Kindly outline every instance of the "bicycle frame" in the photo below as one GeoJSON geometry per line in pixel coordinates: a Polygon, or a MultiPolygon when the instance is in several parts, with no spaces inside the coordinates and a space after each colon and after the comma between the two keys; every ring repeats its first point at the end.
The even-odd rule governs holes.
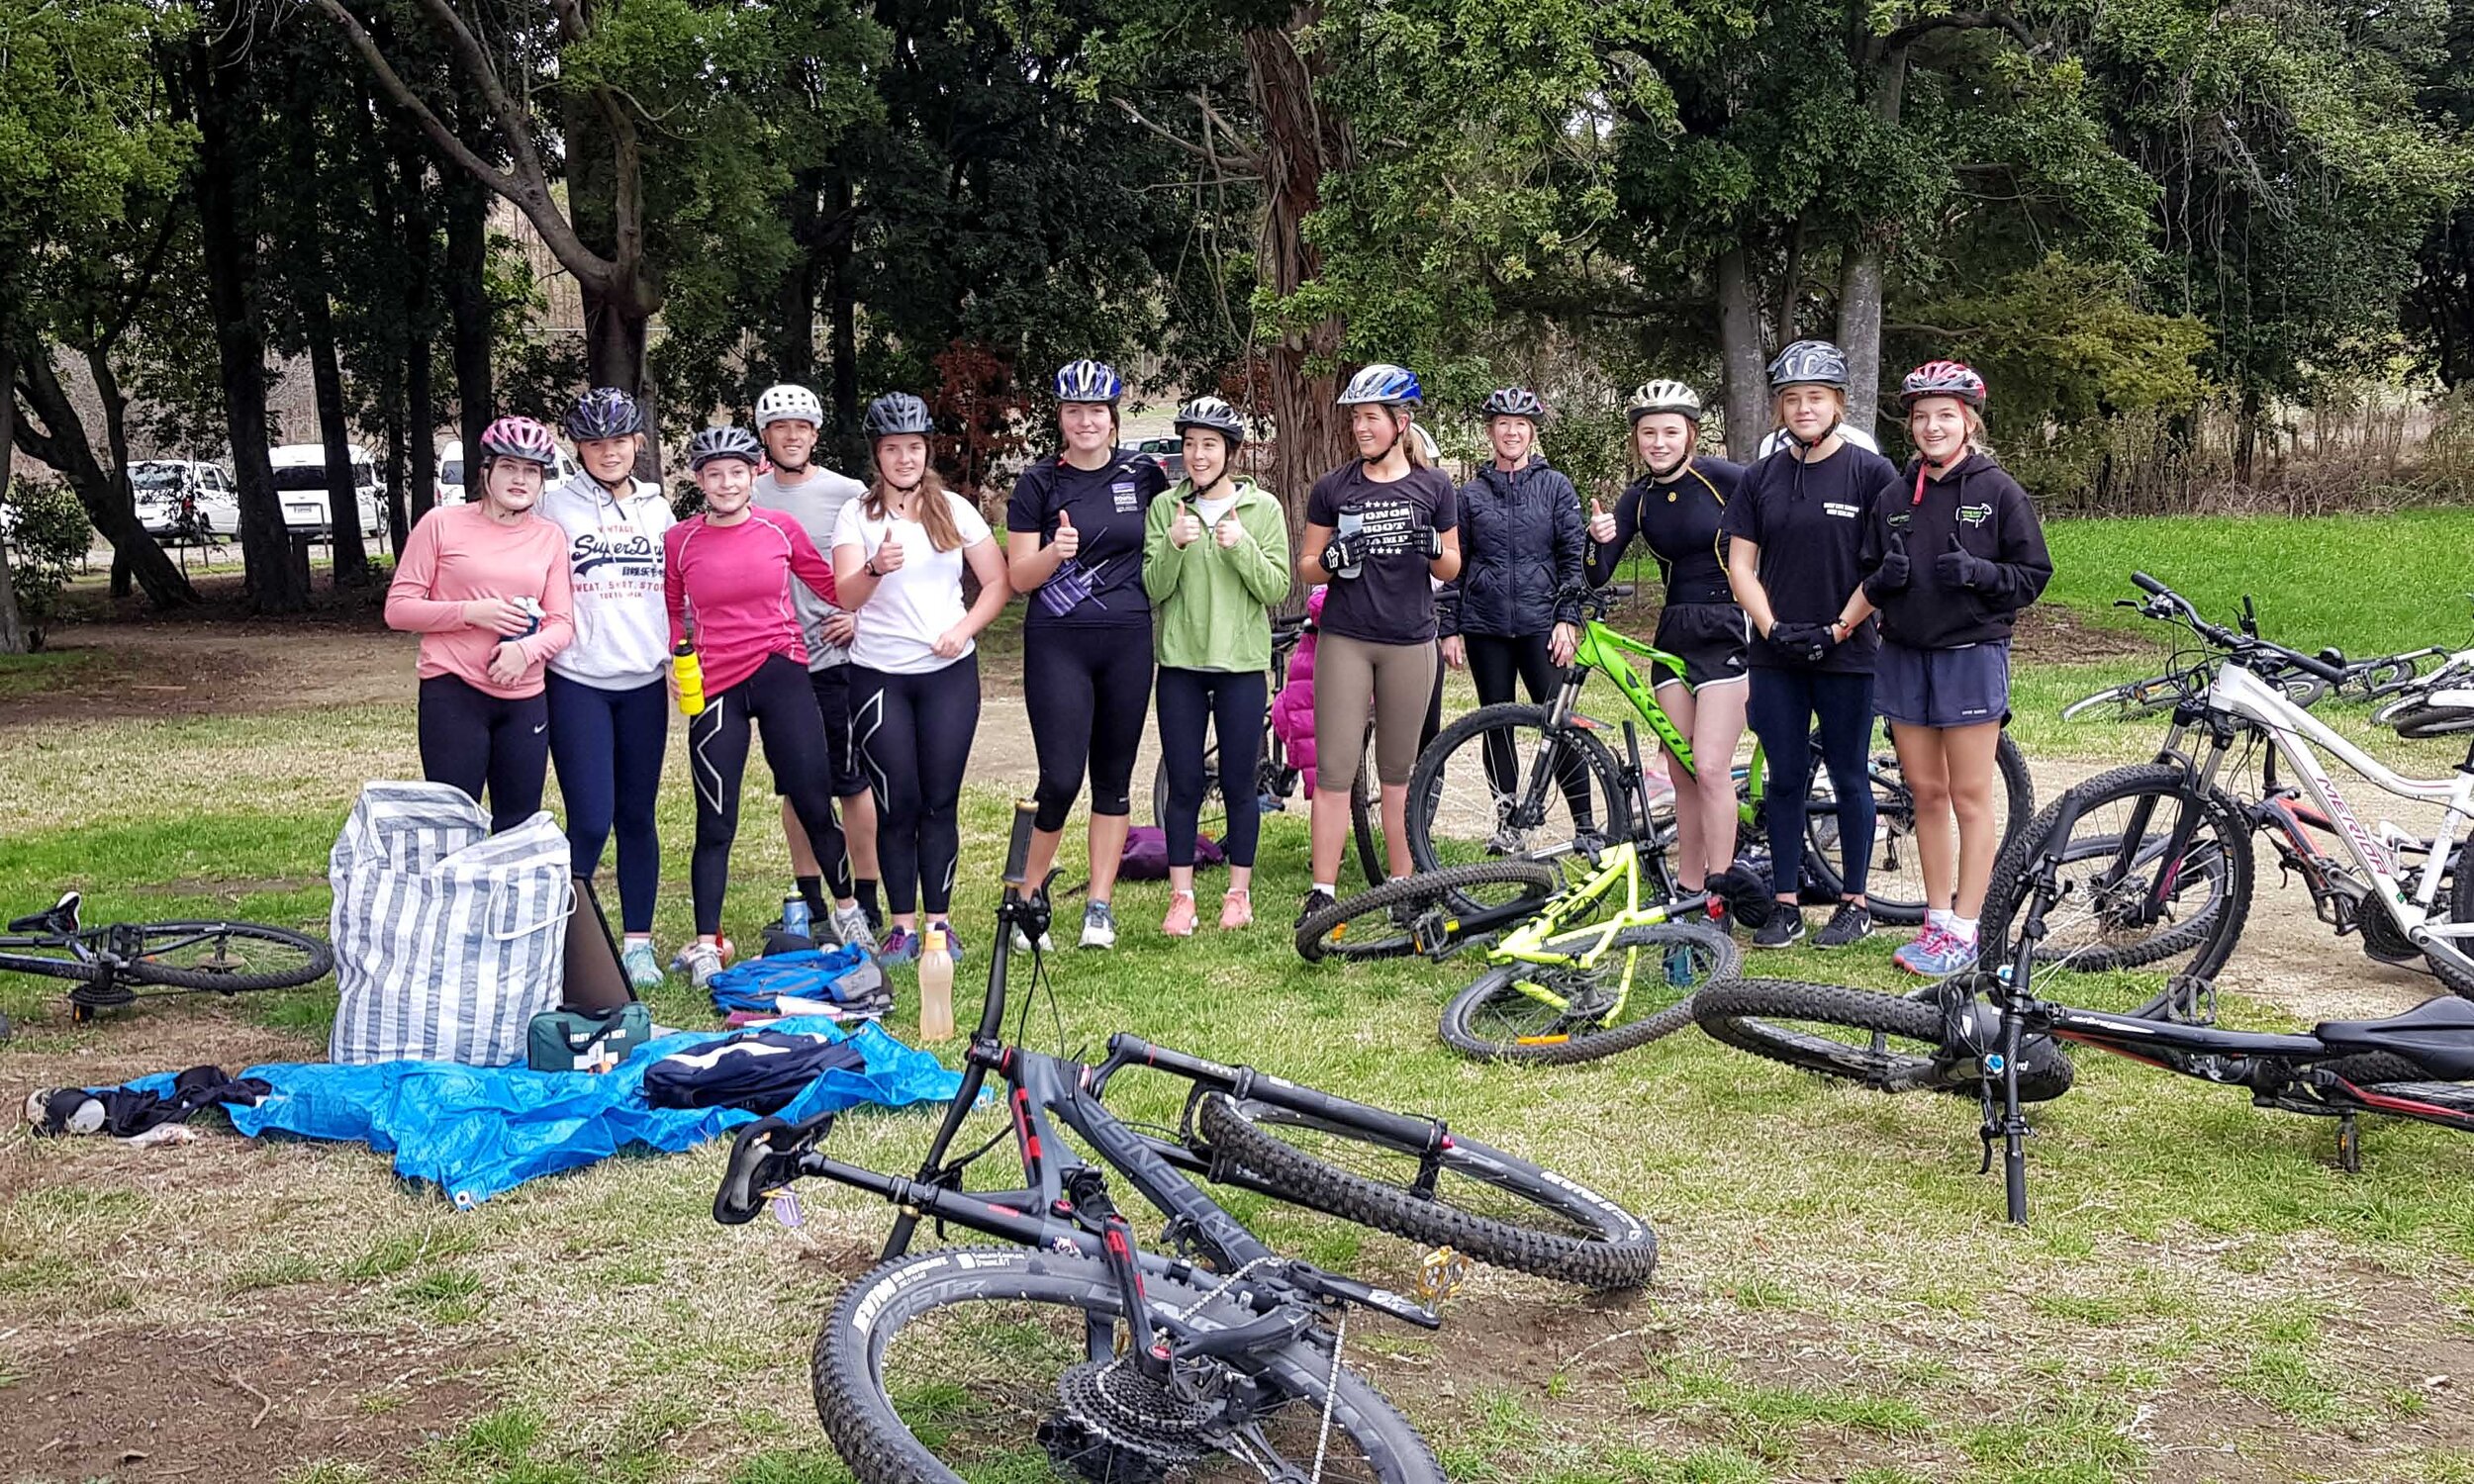
{"type": "Polygon", "coordinates": [[[1707,904],[1707,893],[1678,896],[1662,853],[1654,854],[1649,872],[1645,873],[1639,848],[1628,842],[1611,850],[1584,880],[1554,898],[1546,908],[1507,933],[1489,952],[1490,961],[1552,965],[1574,964],[1593,969],[1623,930],[1668,922],[1707,904]],[[1597,918],[1605,900],[1620,889],[1623,905],[1608,917],[1597,918]],[[1657,877],[1645,893],[1645,874],[1657,877]],[[1572,944],[1589,943],[1575,954],[1572,944]]]}
{"type": "MultiPolygon", "coordinates": [[[[1592,730],[1601,724],[1579,712],[1577,702],[1591,671],[1604,676],[1681,769],[1684,777],[1676,785],[1698,777],[1693,748],[1655,697],[1655,685],[1644,681],[1626,656],[1634,654],[1681,679],[1687,670],[1679,657],[1616,630],[1597,618],[1586,619],[1562,688],[1547,706],[1546,723],[1550,728],[1567,724],[1592,730]]],[[[1757,740],[1748,769],[1735,770],[1747,786],[1739,810],[1739,821],[1750,824],[1758,820],[1765,784],[1761,752],[1757,740]]],[[[1531,797],[1543,783],[1543,775],[1530,781],[1531,797]]],[[[1629,737],[1625,756],[1631,757],[1629,737]]]]}

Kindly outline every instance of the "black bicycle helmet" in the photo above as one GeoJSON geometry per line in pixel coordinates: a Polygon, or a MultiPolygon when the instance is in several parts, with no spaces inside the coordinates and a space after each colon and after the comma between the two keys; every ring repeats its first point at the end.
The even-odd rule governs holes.
{"type": "Polygon", "coordinates": [[[1243,417],[1230,404],[1215,396],[1202,396],[1190,400],[1178,409],[1174,421],[1175,430],[1182,436],[1188,429],[1199,427],[1220,432],[1231,449],[1245,442],[1246,426],[1243,417]]]}
{"type": "Polygon", "coordinates": [[[562,429],[570,439],[579,442],[617,438],[641,432],[645,424],[643,414],[636,400],[623,390],[614,387],[598,387],[583,393],[562,419],[562,429]]]}
{"type": "Polygon", "coordinates": [[[1547,415],[1547,409],[1534,393],[1524,387],[1508,387],[1495,390],[1484,399],[1480,409],[1481,417],[1518,417],[1529,418],[1533,423],[1542,422],[1547,415]]]}
{"type": "Polygon", "coordinates": [[[701,470],[705,465],[717,459],[737,458],[753,466],[760,465],[765,457],[755,434],[735,425],[703,427],[692,436],[687,449],[687,458],[692,470],[701,470]]]}
{"type": "Polygon", "coordinates": [[[864,428],[871,439],[905,434],[929,434],[932,430],[932,420],[928,406],[920,399],[904,392],[893,392],[879,397],[870,403],[863,417],[864,428]]]}
{"type": "Polygon", "coordinates": [[[1797,385],[1820,385],[1846,392],[1850,383],[1850,371],[1845,353],[1834,343],[1821,340],[1798,340],[1784,347],[1767,367],[1767,375],[1772,395],[1797,385]]]}

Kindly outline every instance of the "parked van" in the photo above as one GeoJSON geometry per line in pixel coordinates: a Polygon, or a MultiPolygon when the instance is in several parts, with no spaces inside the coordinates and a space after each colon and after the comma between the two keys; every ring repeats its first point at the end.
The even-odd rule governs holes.
{"type": "MultiPolygon", "coordinates": [[[[269,450],[275,488],[282,504],[285,521],[290,530],[332,536],[333,529],[323,444],[282,445],[269,450]]],[[[358,528],[364,537],[377,537],[384,529],[386,496],[370,454],[358,445],[349,445],[358,528]]]]}
{"type": "MultiPolygon", "coordinates": [[[[438,505],[461,504],[467,499],[466,478],[461,439],[447,441],[438,454],[433,489],[433,502],[438,505]]],[[[563,449],[554,453],[554,465],[545,478],[545,487],[557,485],[580,471],[580,466],[563,449]]]]}
{"type": "Polygon", "coordinates": [[[218,464],[199,461],[157,459],[133,461],[128,470],[142,528],[159,539],[208,541],[237,534],[239,521],[237,489],[230,477],[218,464]]]}

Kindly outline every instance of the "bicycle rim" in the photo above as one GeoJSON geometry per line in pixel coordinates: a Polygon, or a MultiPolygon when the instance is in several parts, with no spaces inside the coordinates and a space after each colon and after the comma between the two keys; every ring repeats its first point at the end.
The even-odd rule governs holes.
{"type": "MultiPolygon", "coordinates": [[[[1946,1058],[1942,1046],[1942,1012],[1938,1003],[1843,986],[1782,980],[1745,979],[1714,985],[1695,999],[1694,1014],[1704,1032],[1723,1044],[1799,1069],[1891,1092],[1926,1090],[1972,1096],[1982,1086],[1973,1058],[1946,1058]]],[[[2072,1069],[2067,1057],[2048,1038],[2035,1037],[2023,1048],[2020,1086],[2022,1099],[2041,1102],[2061,1095],[2071,1085],[2072,1069]]]]}
{"type": "Polygon", "coordinates": [[[231,993],[299,986],[323,976],[333,967],[332,946],[307,935],[264,925],[219,921],[177,921],[89,929],[80,935],[91,951],[113,950],[129,960],[115,975],[124,983],[160,989],[231,993]]]}
{"type": "MultiPolygon", "coordinates": [[[[1893,749],[1882,749],[1869,758],[1867,774],[1874,797],[1875,823],[1867,862],[1866,894],[1871,914],[1882,923],[1911,925],[1923,922],[1926,894],[1917,811],[1893,749]]],[[[1815,858],[1815,872],[1835,895],[1842,884],[1840,835],[1834,787],[1816,751],[1807,821],[1807,843],[1815,858]]],[[[2007,844],[2033,812],[2033,789],[2024,756],[2006,732],[1997,742],[1994,799],[1998,841],[2007,844]]],[[[1946,826],[1951,858],[1956,860],[1957,836],[1954,815],[1946,826]]]]}
{"type": "Polygon", "coordinates": [[[1308,917],[1296,928],[1296,950],[1310,963],[1333,957],[1351,961],[1398,957],[1421,952],[1439,955],[1460,945],[1460,921],[1471,912],[1544,900],[1563,885],[1554,868],[1530,861],[1497,861],[1421,874],[1354,895],[1308,917]]]}
{"type": "Polygon", "coordinates": [[[1740,971],[1741,955],[1726,936],[1694,923],[1671,923],[1625,929],[1587,964],[1578,958],[1557,964],[1497,963],[1447,1005],[1439,1028],[1446,1043],[1465,1054],[1489,1060],[1566,1064],[1591,1060],[1646,1045],[1691,1023],[1690,1002],[1697,991],[1740,971]]]}
{"type": "Polygon", "coordinates": [[[1480,708],[1454,721],[1421,755],[1411,781],[1408,808],[1411,853],[1422,870],[1499,857],[1550,860],[1575,853],[1583,840],[1619,839],[1629,826],[1629,809],[1616,759],[1601,740],[1579,725],[1548,731],[1542,707],[1503,703],[1480,708]]]}

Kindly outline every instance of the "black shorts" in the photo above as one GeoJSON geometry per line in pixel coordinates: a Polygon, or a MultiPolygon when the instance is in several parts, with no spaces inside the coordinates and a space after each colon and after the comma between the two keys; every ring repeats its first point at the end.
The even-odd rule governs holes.
{"type": "Polygon", "coordinates": [[[1662,666],[1657,673],[1653,687],[1684,683],[1694,693],[1710,685],[1744,681],[1747,676],[1747,653],[1751,632],[1749,620],[1740,605],[1732,603],[1670,604],[1664,609],[1654,639],[1655,646],[1685,661],[1685,676],[1679,681],[1662,666]]]}
{"type": "MultiPolygon", "coordinates": [[[[851,665],[844,663],[809,671],[809,682],[825,728],[832,791],[836,797],[845,798],[870,791],[870,783],[859,770],[851,735],[849,696],[851,665]]],[[[784,792],[777,778],[773,791],[778,795],[784,792]]]]}
{"type": "Polygon", "coordinates": [[[1979,725],[2008,720],[2010,692],[2009,641],[1992,640],[1945,650],[1921,650],[1885,640],[1875,667],[1874,708],[1891,722],[1942,729],[1979,725]]]}

